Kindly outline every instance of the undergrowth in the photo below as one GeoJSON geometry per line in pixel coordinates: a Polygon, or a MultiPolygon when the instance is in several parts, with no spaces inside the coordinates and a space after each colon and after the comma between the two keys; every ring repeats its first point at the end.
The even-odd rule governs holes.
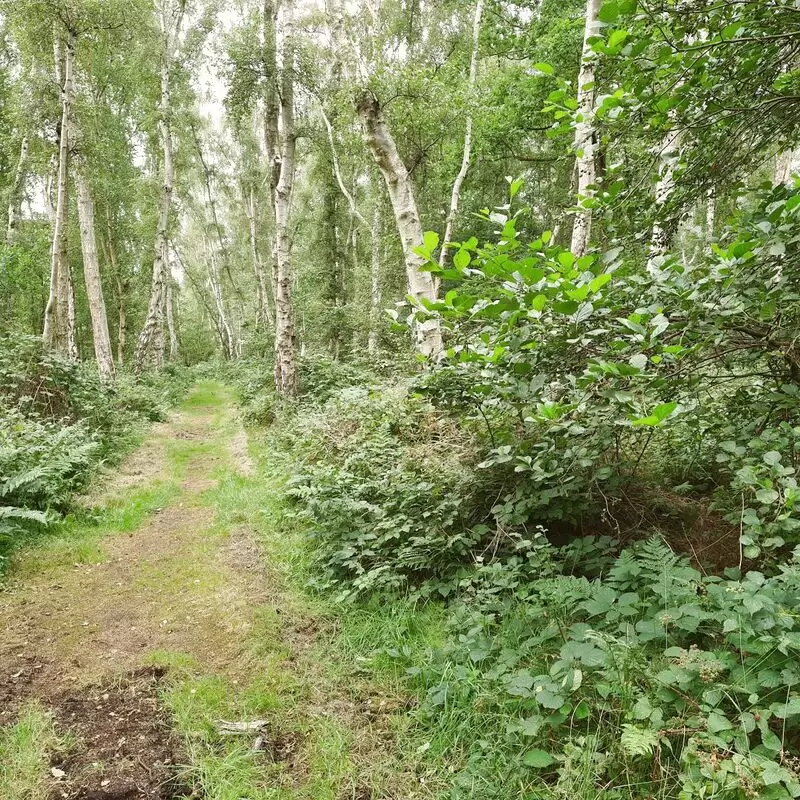
{"type": "Polygon", "coordinates": [[[450,349],[425,371],[392,377],[327,362],[319,369],[331,377],[293,404],[278,403],[264,382],[243,392],[257,422],[275,420],[270,437],[288,472],[284,503],[305,531],[306,586],[337,608],[345,621],[337,647],[356,649],[375,674],[399,673],[416,697],[411,738],[443,788],[438,796],[454,798],[638,798],[743,800],[800,796],[800,621],[800,507],[798,501],[797,394],[793,331],[785,325],[797,315],[794,295],[780,288],[793,279],[798,248],[788,239],[776,269],[774,237],[792,228],[800,197],[795,189],[772,189],[734,220],[722,238],[689,273],[670,261],[649,281],[619,248],[578,258],[552,243],[550,233],[523,245],[509,204],[493,211],[490,221],[503,227],[497,243],[454,245],[453,266],[442,271],[434,259],[435,235],[417,250],[454,288],[417,315],[436,314],[449,330],[450,349]],[[437,620],[427,632],[407,629],[397,642],[392,620],[437,620]]]}
{"type": "Polygon", "coordinates": [[[41,532],[71,508],[74,494],[86,485],[99,466],[116,463],[138,442],[148,423],[165,419],[167,411],[182,395],[188,383],[188,373],[172,368],[162,373],[136,377],[121,372],[113,383],[103,384],[94,365],[71,362],[43,350],[39,337],[17,336],[0,338],[0,573],[4,569],[9,551],[20,544],[28,534],[41,532]]]}

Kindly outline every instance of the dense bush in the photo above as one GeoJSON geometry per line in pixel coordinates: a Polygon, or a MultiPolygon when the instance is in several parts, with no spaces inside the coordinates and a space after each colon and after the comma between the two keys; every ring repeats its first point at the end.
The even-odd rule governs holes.
{"type": "Polygon", "coordinates": [[[449,288],[442,301],[417,314],[435,313],[449,329],[449,348],[440,361],[409,381],[349,387],[311,382],[321,394],[284,417],[279,436],[299,463],[288,492],[309,525],[315,585],[351,602],[378,596],[447,597],[450,619],[443,645],[420,659],[402,648],[390,650],[423,697],[417,715],[428,731],[430,748],[458,766],[450,793],[453,798],[518,796],[640,798],[784,798],[800,796],[800,672],[800,635],[795,612],[800,602],[800,522],[798,500],[798,396],[796,345],[799,192],[779,186],[739,212],[720,241],[691,268],[664,257],[647,274],[619,248],[578,258],[552,243],[548,232],[528,245],[516,234],[517,216],[504,207],[486,217],[501,228],[497,244],[456,246],[452,267],[442,271],[433,257],[434,236],[421,251],[449,288]],[[728,551],[713,564],[675,552],[692,549],[698,535],[722,539],[728,551]],[[692,524],[680,518],[689,508],[698,512],[692,524]]]}
{"type": "Polygon", "coordinates": [[[790,755],[800,734],[800,696],[797,692],[799,635],[795,615],[786,612],[800,601],[800,561],[793,559],[771,578],[757,571],[729,579],[704,575],[658,539],[638,543],[618,556],[603,580],[560,574],[572,562],[571,553],[541,546],[537,557],[539,577],[516,585],[517,596],[480,593],[454,607],[450,623],[451,633],[443,649],[430,653],[425,664],[408,669],[414,682],[425,693],[420,716],[434,726],[446,714],[449,725],[472,732],[455,750],[463,759],[451,796],[469,798],[479,785],[481,798],[507,797],[507,785],[516,785],[533,797],[546,789],[552,797],[595,797],[593,787],[604,786],[602,797],[787,798],[800,794],[798,761],[790,755]]]}
{"type": "Polygon", "coordinates": [[[44,525],[58,513],[67,509],[72,495],[101,461],[118,459],[135,441],[145,422],[164,419],[168,409],[183,392],[186,384],[182,371],[171,368],[157,375],[135,377],[122,373],[111,385],[102,383],[93,365],[70,362],[45,352],[38,337],[13,336],[0,338],[0,569],[3,563],[3,552],[24,529],[44,525]]]}
{"type": "Polygon", "coordinates": [[[474,466],[474,447],[469,433],[458,430],[450,420],[421,399],[408,396],[403,386],[385,386],[374,389],[357,388],[341,391],[318,410],[297,416],[287,434],[301,463],[291,485],[293,498],[302,503],[304,515],[310,520],[316,553],[323,567],[322,585],[342,587],[345,595],[354,596],[377,590],[447,591],[444,587],[455,571],[471,561],[471,554],[486,538],[489,528],[483,518],[491,487],[477,475],[474,466]]]}

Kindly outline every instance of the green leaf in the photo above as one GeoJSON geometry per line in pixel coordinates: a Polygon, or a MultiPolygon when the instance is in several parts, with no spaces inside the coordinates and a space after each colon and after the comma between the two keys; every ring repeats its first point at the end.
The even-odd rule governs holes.
{"type": "Polygon", "coordinates": [[[670,402],[658,405],[654,408],[649,416],[638,419],[632,421],[632,425],[637,426],[657,426],[673,413],[677,407],[677,402],[670,402]]]}
{"type": "Polygon", "coordinates": [[[537,312],[541,312],[545,306],[547,302],[546,296],[542,294],[538,294],[530,303],[530,307],[537,312]]]}
{"type": "Polygon", "coordinates": [[[607,273],[602,273],[604,274],[599,275],[592,280],[589,285],[592,292],[596,292],[608,283],[611,279],[611,275],[607,273]]]}
{"type": "Polygon", "coordinates": [[[437,247],[439,243],[439,234],[433,231],[425,231],[423,238],[424,248],[431,254],[437,247]]]}
{"type": "Polygon", "coordinates": [[[608,42],[609,47],[616,47],[620,45],[628,38],[629,34],[627,30],[616,30],[611,33],[609,37],[608,42]]]}
{"type": "Polygon", "coordinates": [[[539,62],[534,65],[535,69],[543,73],[548,75],[552,75],[554,71],[552,65],[544,62],[539,62]]]}
{"type": "Polygon", "coordinates": [[[534,693],[535,698],[542,707],[550,709],[558,709],[566,702],[564,697],[549,690],[543,688],[534,693]]]}
{"type": "Polygon", "coordinates": [[[604,3],[601,7],[598,14],[598,19],[602,22],[610,24],[616,21],[620,12],[617,2],[614,0],[609,0],[609,2],[604,3]]]}
{"type": "Polygon", "coordinates": [[[533,749],[526,752],[523,758],[523,763],[528,766],[538,769],[545,768],[552,765],[556,760],[552,755],[545,751],[540,749],[533,749]]]}
{"type": "Polygon", "coordinates": [[[459,269],[465,269],[471,261],[471,257],[468,251],[460,247],[453,256],[453,264],[459,269]]]}
{"type": "Polygon", "coordinates": [[[579,304],[574,301],[561,301],[553,303],[553,309],[560,314],[571,315],[575,313],[579,308],[579,304]]]}
{"type": "Polygon", "coordinates": [[[563,251],[558,254],[557,259],[558,261],[564,268],[569,269],[574,264],[575,260],[574,254],[569,251],[563,251]]]}
{"type": "Polygon", "coordinates": [[[720,713],[715,711],[710,714],[707,721],[707,728],[709,732],[714,734],[732,729],[734,726],[725,716],[720,713]]]}

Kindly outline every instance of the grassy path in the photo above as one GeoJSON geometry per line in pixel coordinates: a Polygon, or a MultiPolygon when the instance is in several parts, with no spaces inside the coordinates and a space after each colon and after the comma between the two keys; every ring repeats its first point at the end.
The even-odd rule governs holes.
{"type": "Polygon", "coordinates": [[[88,800],[191,797],[219,800],[412,798],[430,796],[424,779],[394,753],[405,700],[390,678],[376,687],[359,671],[357,655],[342,651],[324,614],[313,610],[285,577],[287,560],[298,555],[281,523],[272,491],[251,459],[230,391],[211,381],[196,385],[177,415],[156,427],[143,446],[114,473],[99,479],[85,509],[66,521],[55,534],[17,555],[9,582],[0,588],[0,796],[5,800],[35,800],[62,797],[88,800]],[[248,723],[248,732],[227,735],[221,722],[248,723]]]}

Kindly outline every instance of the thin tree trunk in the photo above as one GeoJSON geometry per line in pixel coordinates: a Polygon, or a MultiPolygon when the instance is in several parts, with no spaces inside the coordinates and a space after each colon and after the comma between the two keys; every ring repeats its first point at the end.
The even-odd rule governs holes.
{"type": "Polygon", "coordinates": [[[8,222],[6,240],[7,245],[12,244],[16,238],[21,218],[21,210],[24,191],[25,180],[27,173],[27,161],[29,145],[28,137],[24,135],[20,148],[20,154],[10,191],[10,195],[8,211],[8,222]]]}
{"type": "Polygon", "coordinates": [[[291,296],[292,292],[291,240],[289,222],[291,201],[295,172],[295,156],[296,140],[294,126],[294,53],[292,7],[287,4],[283,10],[283,50],[280,77],[279,107],[280,111],[279,139],[280,143],[280,169],[275,192],[275,255],[276,277],[275,309],[276,323],[275,350],[275,372],[276,388],[281,395],[288,397],[296,396],[298,387],[295,358],[295,340],[294,319],[291,296]]]}
{"type": "Polygon", "coordinates": [[[234,337],[227,318],[221,285],[217,257],[211,242],[204,235],[204,239],[207,255],[207,262],[209,283],[218,321],[218,329],[221,335],[221,341],[224,358],[229,361],[235,354],[234,337]]]}
{"type": "Polygon", "coordinates": [[[94,205],[90,189],[81,169],[75,169],[74,175],[77,197],[78,212],[83,258],[83,269],[92,328],[95,356],[101,379],[108,382],[114,378],[114,364],[102,287],[95,232],[94,205]]]}
{"type": "Polygon", "coordinates": [[[264,80],[263,111],[263,142],[267,173],[266,178],[269,200],[267,205],[269,238],[269,277],[277,326],[278,269],[276,259],[276,243],[275,239],[276,223],[275,214],[276,190],[280,175],[281,160],[280,149],[279,122],[277,43],[277,6],[275,0],[264,0],[262,7],[262,68],[264,80]]]}
{"type": "MultiPolygon", "coordinates": [[[[445,231],[440,253],[440,265],[443,269],[447,263],[448,251],[447,245],[451,242],[454,226],[459,206],[461,189],[470,165],[472,140],[473,117],[471,107],[466,116],[463,156],[461,165],[452,188],[450,206],[446,221],[445,231]]],[[[480,29],[484,0],[477,0],[473,22],[472,37],[472,49],[468,82],[467,93],[470,103],[475,89],[479,48],[480,29]]]]}
{"type": "MultiPolygon", "coordinates": [[[[596,55],[592,49],[588,39],[598,34],[599,23],[598,16],[602,0],[587,0],[586,16],[581,64],[578,79],[578,90],[577,97],[579,118],[575,130],[574,148],[576,152],[577,182],[577,190],[579,207],[587,199],[592,197],[596,180],[594,144],[594,112],[596,55]]],[[[574,219],[571,245],[571,250],[578,258],[587,252],[591,236],[592,210],[581,206],[574,219]]]]}
{"type": "Polygon", "coordinates": [[[791,181],[793,176],[795,164],[798,158],[798,149],[789,149],[781,152],[777,158],[774,173],[773,181],[775,185],[788,185],[791,181]]]}
{"type": "MultiPolygon", "coordinates": [[[[424,244],[423,231],[410,176],[397,150],[395,142],[382,113],[378,100],[371,92],[365,91],[357,98],[356,107],[364,127],[366,143],[384,178],[389,194],[404,253],[409,294],[418,308],[424,308],[423,301],[435,302],[437,298],[436,283],[430,273],[421,271],[426,260],[414,250],[424,244]]],[[[441,329],[438,318],[428,317],[414,326],[418,351],[426,356],[437,355],[442,349],[441,329]]]]}
{"type": "Polygon", "coordinates": [[[713,186],[708,189],[706,197],[705,218],[705,243],[707,244],[714,241],[716,214],[716,194],[713,186]]]}
{"type": "Polygon", "coordinates": [[[116,280],[118,298],[117,299],[118,324],[117,337],[117,362],[120,367],[124,364],[125,354],[127,327],[127,319],[125,299],[126,291],[125,283],[117,275],[116,280]]]}
{"type": "Polygon", "coordinates": [[[126,301],[128,292],[130,287],[127,279],[123,280],[117,258],[114,242],[110,214],[106,208],[106,244],[108,261],[115,280],[117,308],[117,362],[120,367],[124,362],[127,333],[127,324],[126,301]]]}
{"type": "Polygon", "coordinates": [[[370,305],[368,343],[368,352],[376,353],[378,345],[378,324],[380,316],[381,292],[380,278],[381,258],[380,250],[382,226],[382,220],[380,204],[376,193],[373,211],[373,223],[371,231],[370,292],[370,305]]]}
{"type": "Polygon", "coordinates": [[[225,271],[236,294],[241,298],[241,294],[231,272],[229,253],[224,239],[222,226],[219,221],[214,193],[211,184],[211,171],[205,158],[202,147],[196,128],[191,126],[193,137],[203,173],[207,201],[210,211],[223,264],[225,271]]]}
{"type": "Polygon", "coordinates": [[[54,47],[56,65],[55,72],[61,87],[61,123],[59,143],[57,190],[51,252],[50,289],[44,316],[43,339],[45,346],[70,358],[77,358],[77,347],[75,337],[74,297],[67,245],[68,221],[68,169],[70,138],[71,107],[73,87],[73,70],[75,47],[75,36],[69,31],[62,61],[60,34],[57,30],[54,47]]]}
{"type": "Polygon", "coordinates": [[[161,22],[163,43],[161,74],[161,96],[158,126],[162,149],[162,187],[154,248],[154,255],[149,304],[145,322],[137,342],[134,368],[139,373],[149,361],[159,367],[163,365],[165,356],[165,309],[167,273],[167,248],[174,179],[173,149],[171,130],[171,93],[170,74],[183,16],[184,3],[180,2],[172,19],[168,19],[169,13],[165,2],[162,8],[161,22]]]}
{"type": "Polygon", "coordinates": [[[245,212],[248,219],[249,239],[251,255],[256,282],[257,296],[256,327],[272,327],[273,323],[266,277],[258,246],[257,225],[256,221],[257,207],[254,187],[250,186],[249,191],[242,187],[245,212]]]}
{"type": "MultiPolygon", "coordinates": [[[[654,199],[656,212],[662,210],[667,203],[675,188],[675,172],[679,162],[682,133],[680,129],[672,129],[665,135],[659,155],[659,176],[655,189],[654,199]]],[[[652,228],[647,267],[650,273],[657,272],[660,268],[660,261],[667,252],[671,244],[676,226],[668,221],[663,221],[658,213],[652,228]]]]}
{"type": "Polygon", "coordinates": [[[175,361],[178,356],[178,340],[174,316],[172,281],[168,274],[166,285],[166,316],[169,339],[169,355],[170,361],[175,361]]]}

